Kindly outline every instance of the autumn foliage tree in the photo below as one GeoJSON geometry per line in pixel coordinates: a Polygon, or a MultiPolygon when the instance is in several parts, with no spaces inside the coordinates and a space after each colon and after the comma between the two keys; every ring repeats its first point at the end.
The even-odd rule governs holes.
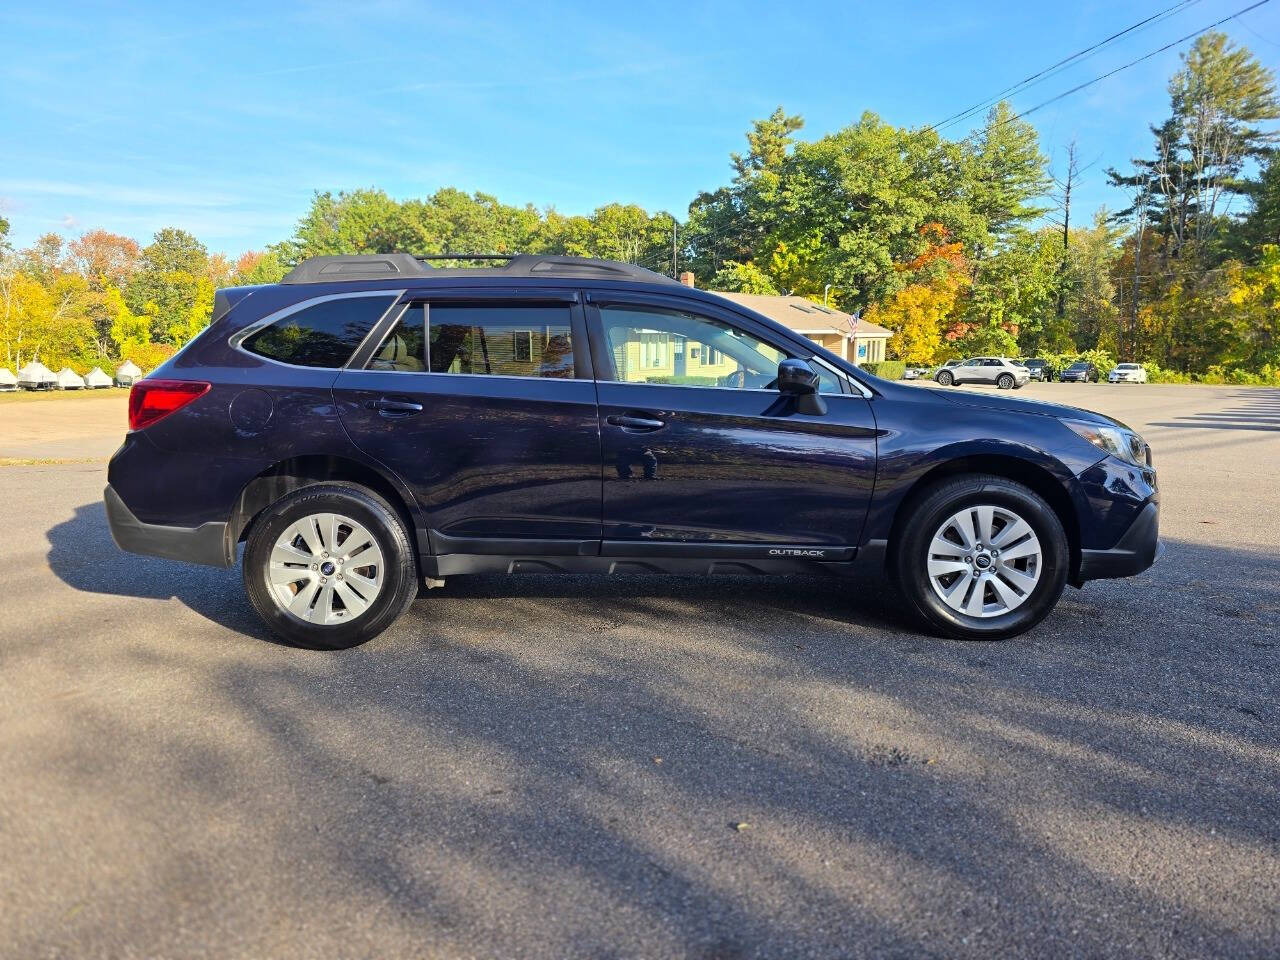
{"type": "Polygon", "coordinates": [[[895,357],[912,364],[930,364],[941,347],[959,297],[969,284],[967,265],[961,243],[953,240],[944,226],[931,222],[920,229],[920,234],[928,244],[921,254],[898,268],[909,280],[882,303],[873,305],[866,313],[867,319],[894,331],[888,347],[895,357]]]}

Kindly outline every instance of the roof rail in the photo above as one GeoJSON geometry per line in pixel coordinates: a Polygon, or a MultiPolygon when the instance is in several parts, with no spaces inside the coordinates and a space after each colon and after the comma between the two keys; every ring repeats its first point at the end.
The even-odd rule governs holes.
{"type": "Polygon", "coordinates": [[[557,279],[609,279],[656,283],[676,284],[675,280],[635,264],[589,258],[559,255],[449,253],[418,256],[401,253],[369,255],[317,256],[300,262],[280,282],[287,284],[304,284],[415,277],[476,277],[480,276],[543,277],[557,279]],[[497,265],[489,267],[434,267],[431,261],[493,261],[497,265]]]}

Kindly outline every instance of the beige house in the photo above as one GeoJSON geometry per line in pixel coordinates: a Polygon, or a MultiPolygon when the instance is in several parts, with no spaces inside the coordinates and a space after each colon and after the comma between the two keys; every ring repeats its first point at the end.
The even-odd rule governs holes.
{"type": "Polygon", "coordinates": [[[888,329],[865,320],[854,321],[850,315],[797,296],[779,296],[710,291],[765,316],[807,337],[830,351],[855,364],[883,361],[886,357],[886,344],[893,333],[888,329]]]}

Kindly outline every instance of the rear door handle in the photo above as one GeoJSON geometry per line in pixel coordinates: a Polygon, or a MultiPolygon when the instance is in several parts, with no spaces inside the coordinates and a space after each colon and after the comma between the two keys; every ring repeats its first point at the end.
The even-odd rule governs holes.
{"type": "Polygon", "coordinates": [[[644,417],[620,415],[610,415],[605,419],[608,424],[632,430],[647,431],[657,430],[666,426],[663,420],[644,417]]]}
{"type": "Polygon", "coordinates": [[[375,410],[386,417],[401,417],[420,412],[424,409],[422,404],[410,401],[394,399],[384,397],[367,403],[367,408],[375,410]]]}

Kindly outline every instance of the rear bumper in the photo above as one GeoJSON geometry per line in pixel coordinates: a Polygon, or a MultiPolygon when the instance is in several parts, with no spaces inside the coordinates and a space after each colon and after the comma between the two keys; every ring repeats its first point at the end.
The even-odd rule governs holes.
{"type": "Polygon", "coordinates": [[[1137,574],[1151,566],[1159,554],[1159,505],[1155,500],[1148,502],[1113,548],[1104,550],[1090,549],[1081,549],[1081,559],[1077,583],[1097,579],[1123,578],[1137,574]]]}
{"type": "Polygon", "coordinates": [[[208,522],[193,528],[144,523],[135,516],[109,483],[104,491],[104,504],[112,537],[118,547],[129,552],[200,564],[224,567],[231,566],[235,557],[228,541],[228,524],[219,522],[208,522]]]}

